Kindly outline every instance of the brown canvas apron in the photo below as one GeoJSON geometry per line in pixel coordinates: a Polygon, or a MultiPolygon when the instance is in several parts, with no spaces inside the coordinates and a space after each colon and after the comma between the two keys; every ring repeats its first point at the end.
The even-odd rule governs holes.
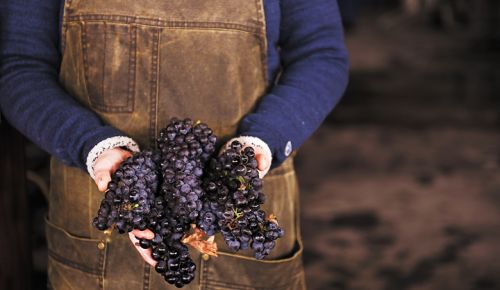
{"type": "MultiPolygon", "coordinates": [[[[263,0],[106,0],[66,0],[62,33],[63,59],[61,66],[60,80],[65,89],[85,106],[94,111],[107,123],[121,130],[134,139],[144,148],[154,145],[154,137],[172,116],[199,119],[209,124],[223,142],[234,135],[238,123],[245,114],[249,113],[266,90],[266,55],[267,47],[263,0]]],[[[56,289],[138,289],[173,289],[150,267],[140,257],[126,235],[105,234],[90,226],[103,195],[84,171],[68,167],[53,159],[51,165],[50,207],[46,226],[49,251],[49,287],[56,289]]],[[[230,253],[220,238],[218,242],[221,249],[219,257],[206,259],[193,250],[191,255],[197,266],[197,278],[184,289],[305,289],[301,257],[302,252],[298,219],[298,190],[291,158],[282,165],[269,173],[264,182],[267,195],[266,210],[277,215],[286,232],[285,237],[279,240],[273,254],[263,262],[253,259],[250,252],[230,253]]],[[[279,5],[279,1],[273,0],[269,5],[279,5]]]]}

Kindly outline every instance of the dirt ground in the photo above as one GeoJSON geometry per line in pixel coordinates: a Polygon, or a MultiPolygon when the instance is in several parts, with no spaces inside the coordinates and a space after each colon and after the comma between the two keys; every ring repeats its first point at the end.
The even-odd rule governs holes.
{"type": "Polygon", "coordinates": [[[500,132],[444,129],[432,130],[407,130],[376,127],[357,127],[335,128],[324,126],[303,147],[297,161],[297,170],[302,191],[303,236],[305,243],[305,265],[309,289],[330,289],[399,289],[500,289],[500,284],[500,199],[500,173],[498,153],[500,141],[500,132]]]}
{"type": "Polygon", "coordinates": [[[308,286],[312,290],[350,289],[355,290],[447,290],[500,289],[500,164],[499,95],[500,72],[496,63],[500,52],[486,49],[460,31],[436,31],[419,27],[412,22],[389,13],[363,19],[352,33],[346,35],[351,58],[351,83],[345,98],[321,128],[301,148],[296,160],[302,203],[302,224],[305,247],[305,267],[308,286]]]}

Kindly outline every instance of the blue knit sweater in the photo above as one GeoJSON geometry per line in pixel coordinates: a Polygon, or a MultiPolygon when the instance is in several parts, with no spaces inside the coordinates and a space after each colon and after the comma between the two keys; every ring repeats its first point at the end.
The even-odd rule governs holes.
{"type": "MultiPolygon", "coordinates": [[[[261,100],[254,112],[243,118],[238,134],[259,137],[268,144],[273,154],[273,167],[277,166],[285,160],[291,148],[297,149],[318,127],[342,96],[348,80],[348,62],[338,8],[335,0],[264,0],[267,27],[269,76],[271,81],[282,67],[283,71],[279,80],[261,100]]],[[[1,112],[9,122],[36,144],[68,165],[84,168],[88,153],[96,144],[107,138],[125,134],[105,124],[91,111],[83,107],[61,87],[57,80],[61,57],[59,47],[61,0],[1,0],[0,5],[0,104],[1,112]]]]}

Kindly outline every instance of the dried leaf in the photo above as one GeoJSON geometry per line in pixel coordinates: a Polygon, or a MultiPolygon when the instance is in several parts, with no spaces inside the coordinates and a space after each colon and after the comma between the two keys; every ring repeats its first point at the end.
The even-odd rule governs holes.
{"type": "Polygon", "coordinates": [[[206,239],[206,233],[200,229],[197,228],[193,223],[191,226],[193,230],[193,232],[182,239],[183,243],[191,246],[199,251],[203,254],[207,254],[208,255],[217,257],[217,251],[218,249],[213,236],[211,236],[206,239]]]}
{"type": "Polygon", "coordinates": [[[268,218],[268,220],[274,223],[279,226],[278,219],[277,221],[277,216],[273,214],[270,214],[268,218]]]}

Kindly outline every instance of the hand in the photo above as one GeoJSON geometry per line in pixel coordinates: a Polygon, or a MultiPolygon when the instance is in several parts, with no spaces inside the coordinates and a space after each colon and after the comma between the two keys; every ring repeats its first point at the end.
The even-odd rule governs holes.
{"type": "Polygon", "coordinates": [[[154,234],[151,230],[147,229],[143,231],[138,230],[134,230],[131,232],[129,232],[129,237],[136,249],[144,260],[149,264],[154,267],[157,263],[152,257],[152,250],[151,248],[147,249],[142,249],[144,248],[140,247],[138,238],[143,239],[148,239],[150,240],[154,238],[154,234]]]}
{"type": "Polygon", "coordinates": [[[111,180],[111,174],[119,167],[121,163],[133,155],[131,152],[120,148],[114,148],[104,151],[98,158],[94,164],[94,180],[100,192],[104,192],[107,188],[108,184],[111,180]]]}
{"type": "Polygon", "coordinates": [[[264,150],[258,147],[253,147],[255,152],[255,157],[257,161],[258,165],[259,177],[262,178],[266,175],[270,168],[272,160],[271,159],[268,155],[264,153],[264,150]]]}
{"type": "MultiPolygon", "coordinates": [[[[114,173],[121,163],[131,156],[132,156],[132,153],[126,150],[119,148],[114,148],[103,152],[94,163],[94,179],[100,191],[103,192],[108,188],[108,184],[111,180],[111,174],[114,173]]],[[[143,259],[150,265],[155,266],[157,262],[152,257],[152,253],[151,249],[144,249],[139,246],[139,240],[136,238],[146,239],[150,239],[154,238],[154,233],[149,230],[142,231],[134,230],[129,233],[129,237],[135,247],[143,259]]]]}

